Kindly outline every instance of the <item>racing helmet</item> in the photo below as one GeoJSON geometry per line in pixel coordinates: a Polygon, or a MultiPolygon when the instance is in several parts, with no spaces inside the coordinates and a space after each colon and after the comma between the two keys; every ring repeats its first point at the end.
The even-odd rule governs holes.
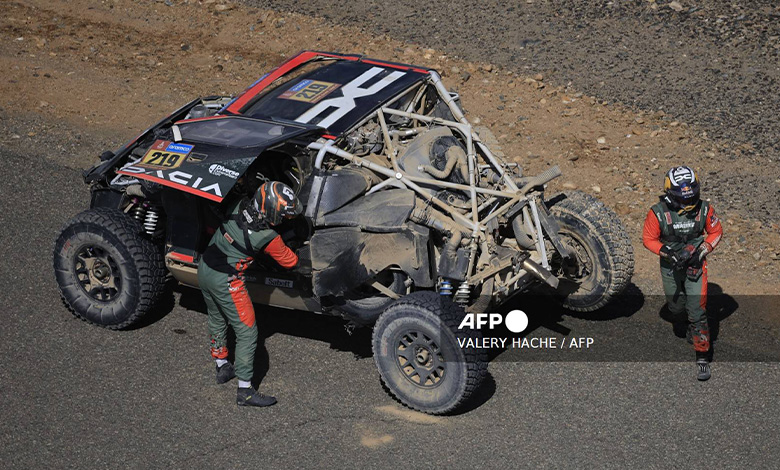
{"type": "Polygon", "coordinates": [[[696,207],[700,199],[700,182],[696,174],[690,167],[684,166],[678,166],[670,169],[667,173],[664,180],[665,200],[673,209],[681,211],[691,211],[696,207]]]}
{"type": "Polygon", "coordinates": [[[253,199],[253,204],[256,211],[268,224],[273,226],[280,224],[285,217],[290,218],[294,217],[302,213],[302,206],[291,187],[278,181],[268,181],[261,185],[258,189],[253,199]]]}

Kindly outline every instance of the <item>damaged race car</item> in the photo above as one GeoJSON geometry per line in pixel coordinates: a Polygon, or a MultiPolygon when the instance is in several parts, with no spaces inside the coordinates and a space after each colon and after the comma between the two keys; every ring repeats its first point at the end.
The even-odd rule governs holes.
{"type": "Polygon", "coordinates": [[[545,289],[565,307],[578,312],[592,312],[604,306],[627,286],[633,273],[633,248],[618,217],[594,197],[577,191],[545,198],[545,184],[562,174],[556,165],[537,175],[524,175],[520,166],[507,160],[490,131],[473,127],[465,117],[456,94],[447,90],[436,70],[335,53],[303,51],[264,76],[236,97],[216,96],[194,99],[114,152],[104,152],[100,163],[83,173],[91,192],[91,208],[72,218],[61,231],[54,248],[54,269],[63,300],[75,315],[91,323],[116,330],[134,325],[156,305],[169,278],[197,288],[197,263],[231,203],[253,194],[264,181],[279,180],[294,188],[305,212],[278,229],[300,258],[300,267],[291,273],[259,258],[246,273],[247,287],[255,303],[342,316],[353,326],[373,326],[373,353],[383,384],[405,406],[437,415],[458,409],[476,390],[487,372],[487,359],[483,350],[462,346],[480,339],[480,331],[458,328],[467,312],[488,312],[530,288],[545,289]]]}

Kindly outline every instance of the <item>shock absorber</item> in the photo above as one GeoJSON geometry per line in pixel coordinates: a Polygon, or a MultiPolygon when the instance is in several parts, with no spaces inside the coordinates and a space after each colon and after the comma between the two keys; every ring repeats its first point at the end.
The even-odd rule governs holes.
{"type": "Polygon", "coordinates": [[[145,202],[143,202],[138,198],[132,198],[133,207],[130,212],[132,217],[140,223],[143,224],[144,220],[146,216],[147,209],[146,208],[145,202]]]}
{"type": "Polygon", "coordinates": [[[150,204],[146,213],[143,225],[145,232],[149,235],[153,235],[156,231],[159,218],[159,215],[155,207],[150,204]]]}
{"type": "Polygon", "coordinates": [[[446,279],[441,279],[441,280],[439,284],[439,294],[442,296],[452,296],[453,287],[450,281],[446,279]]]}
{"type": "Polygon", "coordinates": [[[462,282],[458,287],[457,291],[456,291],[454,299],[456,303],[465,304],[469,303],[471,292],[471,288],[467,282],[462,282]]]}

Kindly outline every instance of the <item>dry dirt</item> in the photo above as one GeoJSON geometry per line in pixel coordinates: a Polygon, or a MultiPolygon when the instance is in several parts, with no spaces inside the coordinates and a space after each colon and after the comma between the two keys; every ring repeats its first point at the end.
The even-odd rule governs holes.
{"type": "Polygon", "coordinates": [[[0,67],[4,71],[0,83],[0,148],[46,158],[76,169],[90,167],[101,150],[115,148],[193,97],[211,94],[236,94],[268,70],[301,49],[333,50],[434,67],[441,71],[446,84],[459,92],[471,122],[490,126],[508,156],[521,164],[529,175],[554,164],[560,165],[565,175],[551,185],[553,192],[571,187],[595,194],[619,214],[631,235],[636,253],[636,283],[645,294],[660,292],[656,257],[641,246],[640,231],[647,210],[657,199],[665,171],[672,165],[686,164],[703,169],[704,197],[710,197],[724,224],[725,238],[712,257],[710,276],[729,294],[774,294],[780,277],[780,248],[777,222],[755,220],[707,183],[709,175],[736,173],[747,169],[761,175],[763,164],[753,159],[728,159],[721,151],[737,142],[709,140],[701,129],[656,112],[649,113],[611,103],[569,87],[549,85],[544,74],[525,75],[487,63],[467,62],[440,52],[302,15],[252,8],[236,3],[176,0],[163,2],[26,0],[3,2],[4,15],[0,19],[0,67]]]}

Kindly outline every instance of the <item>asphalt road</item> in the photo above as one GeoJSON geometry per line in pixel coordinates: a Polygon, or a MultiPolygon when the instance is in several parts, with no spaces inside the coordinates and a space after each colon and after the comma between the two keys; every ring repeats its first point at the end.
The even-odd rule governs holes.
{"type": "MultiPolygon", "coordinates": [[[[3,468],[292,468],[442,467],[463,468],[617,467],[674,468],[736,467],[772,468],[780,459],[776,430],[780,415],[777,403],[780,369],[777,362],[714,362],[712,380],[700,384],[694,378],[693,362],[600,362],[559,360],[535,362],[492,361],[488,379],[470,410],[453,417],[430,417],[407,411],[382,391],[364,332],[349,337],[338,320],[297,312],[274,310],[259,316],[264,343],[258,361],[265,374],[261,389],[279,397],[279,404],[267,410],[236,408],[234,385],[216,386],[206,340],[206,322],[197,291],[176,292],[171,311],[132,331],[114,332],[94,327],[72,317],[60,303],[50,266],[52,242],[60,226],[89,203],[78,172],[37,157],[1,152],[0,187],[2,254],[0,277],[3,308],[0,381],[0,460],[3,468]]],[[[535,328],[535,334],[550,335],[555,330],[571,330],[571,335],[597,335],[599,331],[620,331],[635,344],[649,347],[678,341],[654,312],[643,310],[633,315],[596,322],[565,316],[535,328]]],[[[722,341],[728,345],[734,337],[726,325],[739,325],[739,308],[722,322],[722,341]]],[[[753,339],[754,348],[761,350],[761,338],[753,339]]]]}

